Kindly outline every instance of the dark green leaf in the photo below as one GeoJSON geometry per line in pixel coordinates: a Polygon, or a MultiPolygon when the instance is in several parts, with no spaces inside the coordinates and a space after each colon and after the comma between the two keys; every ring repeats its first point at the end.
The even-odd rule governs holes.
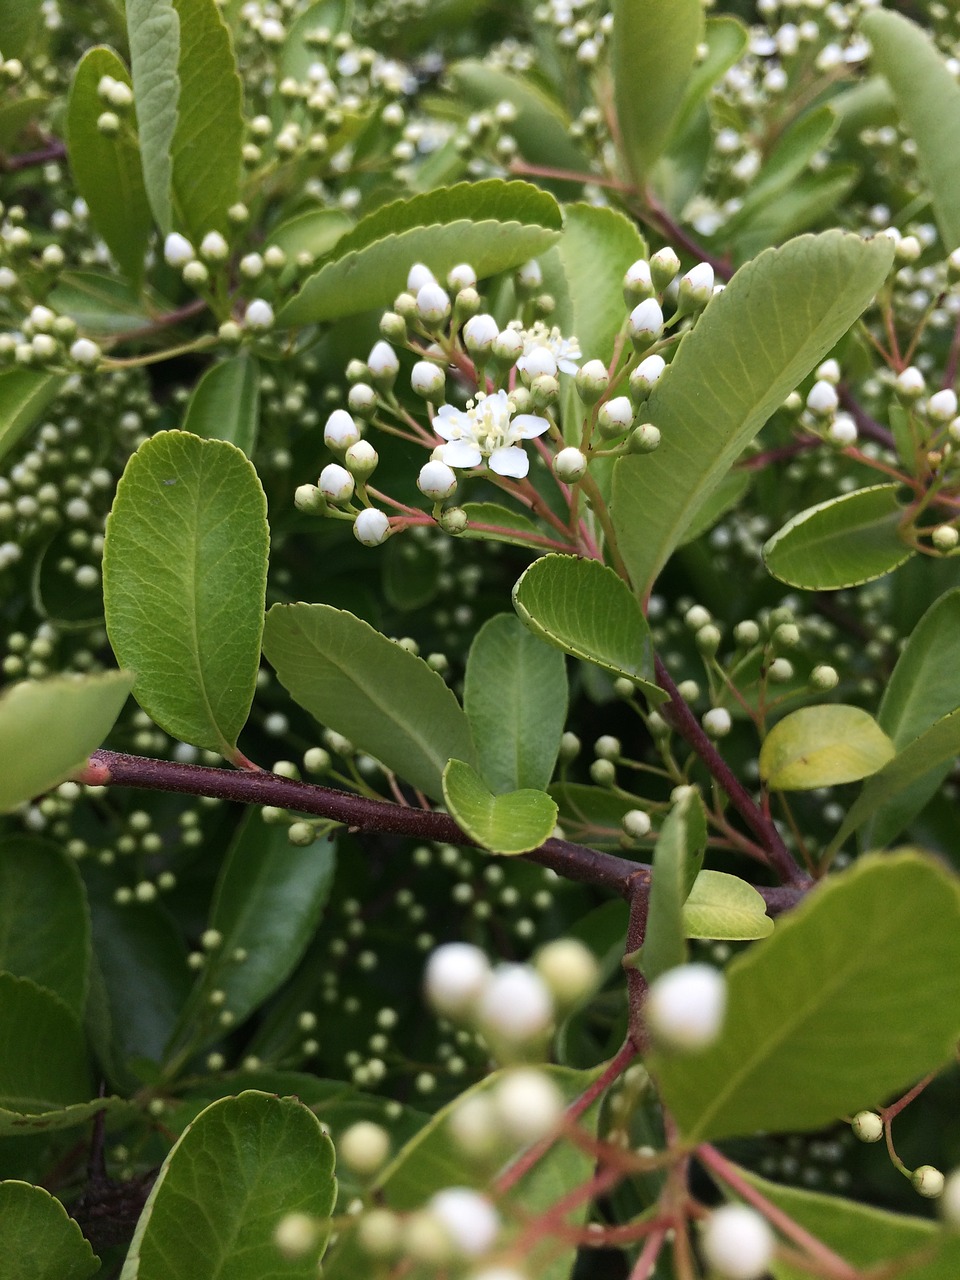
{"type": "Polygon", "coordinates": [[[403,612],[408,612],[420,609],[434,599],[439,592],[438,577],[441,567],[441,556],[434,545],[405,538],[390,538],[383,550],[383,585],[386,598],[393,607],[403,612]]]}
{"type": "Polygon", "coordinates": [[[70,1217],[61,1202],[43,1188],[24,1182],[9,1180],[0,1182],[0,1221],[3,1225],[4,1270],[5,1280],[86,1280],[100,1270],[100,1262],[74,1219],[70,1217]]]}
{"type": "Polygon", "coordinates": [[[450,759],[443,773],[443,794],[448,811],[461,828],[475,841],[492,852],[507,855],[519,854],[538,847],[552,834],[557,818],[557,805],[544,791],[529,789],[515,790],[497,796],[491,793],[475,770],[460,760],[450,759]]]}
{"type": "Polygon", "coordinates": [[[98,1112],[106,1112],[107,1116],[129,1121],[137,1112],[137,1105],[124,1098],[115,1096],[93,1097],[85,1102],[56,1106],[40,1111],[25,1110],[23,1103],[18,1101],[11,1104],[10,1108],[0,1105],[0,1138],[16,1137],[21,1139],[35,1135],[54,1133],[81,1126],[89,1127],[98,1112]],[[21,1109],[11,1109],[14,1105],[21,1109]]]}
{"type": "Polygon", "coordinates": [[[78,1019],[60,997],[31,980],[0,972],[0,1025],[17,1031],[0,1038],[0,1107],[26,1115],[37,1115],[90,1099],[93,1093],[83,1036],[78,1019]]]}
{"type": "Polygon", "coordinates": [[[281,248],[291,260],[301,253],[307,253],[314,259],[324,259],[355,224],[348,214],[337,208],[321,208],[300,214],[283,222],[269,232],[266,243],[281,248]]]}
{"type": "Polygon", "coordinates": [[[65,380],[62,376],[26,370],[10,370],[0,373],[0,457],[11,449],[60,391],[65,380]]]}
{"type": "Polygon", "coordinates": [[[706,816],[700,794],[693,788],[687,788],[679,802],[673,806],[663,823],[654,849],[653,868],[646,928],[640,962],[645,977],[651,982],[662,973],[685,962],[687,958],[683,917],[683,905],[699,874],[706,845],[706,816]]]}
{"type": "Polygon", "coordinates": [[[468,517],[467,529],[459,536],[470,539],[499,542],[535,549],[550,543],[550,538],[538,524],[525,515],[494,503],[465,503],[462,508],[468,517]]]}
{"type": "Polygon", "coordinates": [[[42,14],[41,0],[4,0],[3,17],[2,51],[4,58],[14,58],[21,59],[29,50],[40,28],[40,21],[42,14]]]}
{"type": "Polygon", "coordinates": [[[259,423],[259,368],[257,360],[252,355],[242,354],[215,364],[205,372],[195,388],[187,408],[183,429],[203,438],[225,440],[243,451],[248,457],[252,457],[257,439],[259,423]]]}
{"type": "Polygon", "coordinates": [[[802,708],[779,720],[763,741],[759,759],[760,776],[772,790],[808,790],[860,780],[876,773],[894,756],[894,745],[870,714],[858,707],[841,704],[830,704],[802,708]]]}
{"type": "MultiPolygon", "coordinates": [[[[0,105],[0,151],[8,151],[30,122],[37,118],[50,102],[49,96],[40,94],[28,94],[0,105]]],[[[4,44],[6,48],[6,38],[4,44]]]]}

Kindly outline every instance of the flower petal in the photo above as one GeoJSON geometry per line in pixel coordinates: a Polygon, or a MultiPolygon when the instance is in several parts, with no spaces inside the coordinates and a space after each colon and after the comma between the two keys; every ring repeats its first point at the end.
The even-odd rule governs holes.
{"type": "Polygon", "coordinates": [[[489,467],[496,473],[506,477],[520,479],[525,477],[529,470],[529,460],[524,450],[518,446],[501,446],[493,451],[489,458],[489,467]]]}
{"type": "Polygon", "coordinates": [[[440,408],[437,415],[432,418],[432,425],[437,435],[446,440],[458,437],[469,424],[469,420],[466,414],[452,406],[444,404],[440,408]]]}
{"type": "Polygon", "coordinates": [[[528,439],[538,437],[548,430],[550,425],[547,419],[534,415],[526,414],[520,414],[513,418],[511,424],[511,432],[523,439],[528,439]]]}
{"type": "Polygon", "coordinates": [[[437,451],[442,461],[448,466],[462,469],[477,466],[483,460],[480,451],[472,441],[466,440],[455,440],[443,446],[437,451]]]}

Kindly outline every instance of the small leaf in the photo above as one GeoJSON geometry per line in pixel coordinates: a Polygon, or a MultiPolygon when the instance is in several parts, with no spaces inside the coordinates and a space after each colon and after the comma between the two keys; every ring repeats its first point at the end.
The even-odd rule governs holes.
{"type": "Polygon", "coordinates": [[[470,539],[499,542],[535,549],[549,543],[549,535],[533,520],[521,513],[491,502],[487,503],[465,503],[462,508],[468,517],[468,525],[461,537],[470,539]]]}
{"type": "Polygon", "coordinates": [[[317,60],[317,50],[307,42],[307,36],[320,29],[325,29],[332,36],[350,29],[353,11],[352,0],[316,0],[289,25],[277,69],[277,83],[288,76],[302,83],[308,81],[310,68],[317,60]]]}
{"type": "Polygon", "coordinates": [[[26,1115],[37,1115],[90,1099],[93,1092],[83,1036],[78,1019],[57,995],[29,979],[0,972],[0,1025],[17,1031],[0,1039],[0,1107],[26,1115]]]}
{"type": "Polygon", "coordinates": [[[273,605],[267,616],[264,634],[264,652],[290,696],[323,724],[346,736],[350,741],[434,799],[442,797],[441,775],[448,760],[455,756],[476,764],[476,754],[465,714],[443,679],[424,662],[349,613],[324,605],[273,605]]]}
{"type": "Polygon", "coordinates": [[[810,590],[832,590],[858,585],[884,575],[901,565],[915,553],[897,534],[904,512],[897,501],[897,484],[883,484],[845,494],[813,506],[794,517],[767,541],[763,549],[764,561],[768,570],[781,581],[810,590]]]}
{"type": "Polygon", "coordinates": [[[775,725],[764,740],[759,757],[760,776],[769,788],[775,790],[808,790],[856,781],[875,773],[891,760],[894,754],[894,745],[869,714],[860,708],[842,704],[829,704],[802,708],[786,716],[775,725]]]}
{"type": "Polygon", "coordinates": [[[126,465],[107,524],[103,564],[106,625],[115,653],[138,674],[133,692],[146,712],[172,736],[233,758],[238,734],[246,721],[256,684],[263,619],[268,543],[265,497],[255,470],[240,450],[223,441],[203,440],[182,431],[163,431],[148,439],[126,465]]]}
{"type": "Polygon", "coordinates": [[[421,260],[440,278],[457,263],[467,260],[481,279],[518,266],[547,249],[558,237],[561,224],[560,209],[549,195],[524,182],[490,179],[475,183],[464,183],[392,203],[372,212],[338,242],[333,258],[306,280],[298,293],[283,307],[276,321],[285,327],[319,323],[387,304],[405,287],[410,265],[421,260]]]}
{"type": "Polygon", "coordinates": [[[333,1144],[310,1109],[294,1098],[277,1098],[254,1090],[213,1102],[185,1130],[165,1160],[139,1220],[120,1280],[255,1280],[313,1280],[317,1274],[317,1257],[327,1233],[336,1193],[333,1144]],[[284,1258],[273,1238],[278,1224],[286,1213],[304,1213],[318,1220],[318,1247],[297,1259],[284,1258]]]}
{"type": "Polygon", "coordinates": [[[630,678],[652,702],[662,702],[666,695],[653,682],[653,653],[648,627],[639,603],[615,572],[596,561],[581,560],[571,556],[551,555],[540,558],[525,571],[513,589],[514,606],[522,622],[543,640],[579,658],[593,662],[614,676],[630,678]]]}
{"type": "Polygon", "coordinates": [[[131,672],[116,671],[84,676],[67,675],[17,683],[0,694],[0,756],[5,764],[0,776],[0,812],[10,812],[33,797],[58,785],[84,764],[91,753],[102,744],[118,716],[135,681],[131,672]]]}
{"type": "Polygon", "coordinates": [[[457,759],[450,759],[443,773],[443,793],[448,811],[461,828],[484,848],[496,853],[508,855],[523,853],[538,847],[551,836],[557,821],[557,805],[544,791],[529,789],[516,790],[496,796],[489,791],[481,778],[471,766],[457,759]]]}
{"type": "Polygon", "coordinates": [[[0,373],[0,458],[13,447],[60,391],[65,381],[64,376],[16,369],[0,373]]]}
{"type": "Polygon", "coordinates": [[[0,969],[19,977],[26,977],[56,993],[79,1019],[84,1012],[90,963],[90,924],[84,888],[75,860],[67,856],[55,842],[24,834],[12,834],[0,840],[0,969]]]}
{"type": "Polygon", "coordinates": [[[214,364],[203,375],[194,390],[187,408],[183,429],[205,439],[225,440],[243,451],[248,458],[252,457],[257,439],[259,423],[259,364],[253,356],[244,354],[214,364]]]}
{"type": "Polygon", "coordinates": [[[888,81],[895,97],[897,111],[904,128],[916,143],[919,165],[946,252],[960,246],[960,190],[957,183],[954,158],[960,149],[960,88],[930,36],[912,21],[895,12],[885,11],[865,14],[860,27],[872,46],[871,63],[888,81]]]}
{"type": "Polygon", "coordinates": [[[564,658],[557,650],[543,645],[512,615],[500,614],[488,620],[475,637],[467,658],[464,688],[464,707],[476,746],[482,778],[493,793],[501,793],[524,788],[545,789],[553,776],[567,711],[567,682],[564,658]]]}
{"type": "Polygon", "coordinates": [[[99,47],[87,51],[77,66],[69,94],[66,118],[66,141],[70,165],[78,191],[88,205],[93,225],[103,238],[114,259],[131,282],[138,283],[142,277],[146,247],[152,227],[151,211],[144,183],[139,147],[128,129],[123,129],[115,136],[107,136],[98,127],[97,122],[105,106],[97,90],[102,77],[109,76],[120,83],[131,87],[132,81],[123,62],[111,48],[99,47]]]}
{"type": "Polygon", "coordinates": [[[816,236],[803,236],[767,251],[738,271],[720,296],[714,297],[691,331],[686,334],[647,403],[648,417],[663,433],[659,448],[649,455],[621,458],[615,466],[611,512],[620,549],[638,596],[647,594],[669,557],[740,453],[779,405],[849,329],[882,284],[892,264],[892,245],[885,236],[869,242],[843,232],[832,231],[816,236]]]}
{"type": "Polygon", "coordinates": [[[3,1225],[4,1271],[6,1280],[86,1280],[100,1270],[100,1262],[76,1221],[68,1215],[64,1205],[45,1189],[26,1182],[7,1180],[0,1182],[0,1221],[3,1225]]]}
{"type": "MultiPolygon", "coordinates": [[[[39,117],[48,106],[51,100],[48,94],[26,94],[0,105],[0,152],[8,152],[30,123],[39,117]]],[[[7,29],[5,25],[4,30],[4,47],[7,48],[6,33],[7,29]]]]}
{"type": "Polygon", "coordinates": [[[295,259],[298,253],[309,253],[313,259],[324,259],[354,226],[354,221],[343,211],[334,207],[311,210],[284,221],[270,231],[265,244],[281,248],[290,259],[295,259]]]}
{"type": "Polygon", "coordinates": [[[734,959],[727,969],[729,1009],[718,1041],[696,1055],[659,1057],[652,1063],[664,1100],[690,1143],[768,1132],[816,1130],[862,1108],[876,1106],[950,1059],[960,1028],[960,898],[955,877],[932,860],[913,854],[861,858],[849,869],[826,880],[778,923],[774,933],[734,959]]]}
{"type": "Polygon", "coordinates": [[[684,903],[700,871],[706,844],[706,816],[701,798],[695,789],[687,788],[679,802],[672,807],[663,824],[654,849],[652,876],[645,936],[641,952],[640,964],[645,977],[651,982],[662,973],[686,962],[687,952],[682,914],[684,903]]]}
{"type": "Polygon", "coordinates": [[[724,940],[751,940],[766,937],[773,932],[774,922],[766,913],[766,904],[755,888],[737,876],[711,870],[701,870],[681,910],[685,937],[724,940]]]}
{"type": "Polygon", "coordinates": [[[629,173],[636,186],[641,189],[651,168],[666,147],[685,94],[703,32],[703,10],[699,0],[675,0],[667,6],[659,0],[614,0],[611,62],[614,81],[614,99],[619,135],[629,173]]]}

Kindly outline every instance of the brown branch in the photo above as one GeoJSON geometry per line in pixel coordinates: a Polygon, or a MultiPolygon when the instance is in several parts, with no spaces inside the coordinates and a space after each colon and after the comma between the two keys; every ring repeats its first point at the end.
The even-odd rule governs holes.
{"type": "Polygon", "coordinates": [[[52,162],[63,160],[67,154],[65,144],[59,140],[53,140],[43,148],[35,151],[9,155],[0,154],[0,172],[13,173],[52,162]]]}

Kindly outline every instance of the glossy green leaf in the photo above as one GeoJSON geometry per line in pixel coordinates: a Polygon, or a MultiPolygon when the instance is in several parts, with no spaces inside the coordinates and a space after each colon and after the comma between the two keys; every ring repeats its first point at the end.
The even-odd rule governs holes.
{"type": "Polygon", "coordinates": [[[136,284],[142,277],[145,253],[152,226],[151,210],[147,198],[138,144],[129,129],[122,128],[115,137],[106,136],[96,125],[105,105],[97,92],[101,77],[108,76],[128,86],[133,84],[124,63],[111,48],[98,47],[87,51],[76,68],[67,104],[66,125],[67,152],[78,192],[87,203],[92,221],[123,273],[136,284]]]}
{"type": "Polygon", "coordinates": [[[703,32],[703,9],[699,0],[674,0],[668,5],[659,0],[614,0],[611,63],[614,82],[614,103],[623,158],[634,183],[641,189],[650,170],[668,143],[677,116],[683,102],[703,32]]]}
{"type": "Polygon", "coordinates": [[[524,182],[490,179],[476,183],[465,183],[388,204],[364,218],[337,245],[333,258],[308,280],[276,317],[280,326],[297,326],[335,319],[389,303],[406,285],[409,268],[415,261],[424,261],[439,279],[458,262],[469,261],[480,279],[518,266],[547,249],[558,237],[561,224],[560,210],[551,196],[524,182]]]}
{"type": "Polygon", "coordinates": [[[493,795],[477,772],[469,765],[457,759],[451,759],[444,770],[442,782],[444,799],[449,813],[463,830],[481,846],[495,853],[510,855],[522,853],[536,848],[550,837],[556,824],[558,811],[555,802],[544,791],[532,789],[513,790],[505,794],[493,795]]]}
{"type": "Polygon", "coordinates": [[[551,540],[548,534],[533,520],[521,513],[491,502],[487,503],[465,503],[462,508],[468,517],[468,524],[461,537],[469,539],[500,542],[535,549],[548,545],[551,540]]]}
{"type": "Polygon", "coordinates": [[[832,590],[858,585],[884,575],[908,560],[914,551],[899,537],[898,528],[904,514],[897,499],[898,485],[883,484],[841,495],[811,507],[794,517],[767,541],[763,549],[764,561],[768,570],[781,581],[810,590],[832,590]]]}
{"type": "Polygon", "coordinates": [[[835,230],[816,236],[804,236],[764,253],[737,272],[681,342],[676,354],[647,403],[649,418],[663,434],[655,453],[619,459],[614,474],[612,512],[620,548],[638,594],[646,594],[671,554],[740,453],[772,413],[849,328],[883,282],[892,262],[892,245],[885,236],[869,242],[835,230]]]}
{"type": "Polygon", "coordinates": [[[150,206],[161,233],[168,234],[176,225],[197,243],[210,230],[228,231],[227,209],[238,200],[244,130],[241,108],[242,91],[228,31],[215,0],[127,0],[126,11],[144,181],[150,206]]]}
{"type": "Polygon", "coordinates": [[[91,271],[63,272],[48,297],[48,302],[58,313],[71,316],[83,331],[96,335],[112,335],[145,328],[151,324],[151,317],[139,290],[126,281],[113,276],[91,271]]]}
{"type": "Polygon", "coordinates": [[[12,834],[0,840],[0,970],[30,979],[57,994],[78,1018],[82,1018],[86,999],[90,959],[90,923],[83,883],[76,865],[55,842],[24,834],[12,834]]]}
{"type": "Polygon", "coordinates": [[[954,760],[960,752],[960,709],[935,722],[929,729],[907,743],[882,770],[869,778],[830,845],[831,850],[838,849],[845,839],[883,806],[887,806],[887,830],[891,838],[901,829],[895,820],[901,797],[907,794],[935,769],[954,760]]]}
{"type": "Polygon", "coordinates": [[[264,652],[293,699],[323,724],[346,736],[351,742],[436,800],[442,797],[441,775],[448,760],[455,757],[476,765],[476,756],[466,715],[442,678],[423,661],[351,614],[325,605],[276,605],[268,612],[264,633],[264,652]]]}
{"type": "Polygon", "coordinates": [[[554,783],[548,790],[558,804],[560,823],[570,838],[581,838],[591,844],[604,841],[618,843],[622,833],[621,822],[624,815],[636,806],[635,800],[603,788],[579,783],[554,783]]]}
{"type": "Polygon", "coordinates": [[[252,1090],[211,1103],[186,1129],[165,1160],[139,1220],[120,1280],[274,1280],[314,1280],[336,1193],[333,1144],[312,1112],[295,1098],[279,1098],[252,1090]],[[292,1211],[318,1218],[319,1237],[316,1250],[296,1259],[284,1258],[273,1239],[279,1220],[292,1211]]]}
{"type": "Polygon", "coordinates": [[[308,43],[307,36],[323,27],[333,36],[350,29],[353,10],[352,0],[316,0],[290,23],[280,56],[278,70],[278,82],[288,76],[302,82],[307,81],[310,66],[322,58],[322,54],[308,43]]]}
{"type": "Polygon", "coordinates": [[[2,1225],[5,1280],[86,1280],[100,1270],[100,1262],[76,1221],[68,1215],[65,1206],[44,1188],[20,1181],[8,1180],[0,1182],[0,1221],[2,1225]]]}
{"type": "Polygon", "coordinates": [[[717,84],[726,71],[738,61],[747,47],[749,32],[743,22],[732,15],[706,16],[701,46],[704,55],[699,57],[688,78],[682,102],[674,122],[672,144],[683,134],[699,111],[711,89],[717,84]]]}
{"type": "Polygon", "coordinates": [[[106,623],[115,654],[138,675],[133,691],[144,710],[172,736],[232,757],[253,698],[259,662],[268,549],[265,497],[255,470],[241,451],[225,441],[204,440],[182,431],[165,431],[150,437],[131,458],[120,481],[107,525],[103,564],[106,623]]]}
{"type": "Polygon", "coordinates": [[[27,978],[0,972],[0,1025],[17,1031],[0,1039],[0,1108],[26,1115],[36,1115],[90,1099],[93,1093],[83,1036],[78,1019],[58,995],[27,978]]]}
{"type": "Polygon", "coordinates": [[[335,842],[325,838],[305,848],[290,844],[285,826],[266,826],[257,810],[246,814],[220,871],[207,926],[222,935],[223,942],[209,958],[182,1012],[179,1035],[175,1035],[171,1046],[178,1047],[188,1039],[194,1052],[219,1038],[223,1031],[210,1016],[210,993],[216,989],[225,993],[221,1008],[231,1011],[238,1026],[290,976],[306,949],[320,921],[332,885],[335,866],[335,842]],[[238,950],[246,954],[242,964],[232,959],[238,950]]]}
{"type": "Polygon", "coordinates": [[[4,0],[2,48],[4,58],[22,58],[29,50],[40,28],[42,9],[41,0],[4,0]]]}
{"type": "Polygon", "coordinates": [[[207,370],[195,387],[186,411],[183,429],[205,439],[225,440],[243,451],[248,457],[252,457],[257,440],[259,423],[259,366],[255,357],[245,353],[217,363],[207,370]]]}
{"type": "Polygon", "coordinates": [[[769,788],[775,790],[808,790],[856,781],[874,774],[892,759],[895,751],[893,743],[870,714],[858,707],[842,704],[828,704],[801,708],[778,721],[764,739],[759,758],[760,776],[769,788]]]}
{"type": "MultiPolygon", "coordinates": [[[[955,588],[941,596],[923,616],[909,637],[885,688],[877,716],[878,722],[900,752],[939,719],[960,708],[960,694],[956,674],[960,667],[960,589],[955,588]]],[[[864,847],[882,847],[890,842],[933,796],[950,770],[952,757],[948,757],[894,798],[879,803],[863,828],[861,840],[864,847]]]]}
{"type": "Polygon", "coordinates": [[[488,620],[475,637],[467,658],[463,699],[484,782],[495,794],[524,788],[545,789],[552,778],[567,713],[567,678],[563,654],[543,644],[512,615],[502,614],[488,620]]]}
{"type": "Polygon", "coordinates": [[[777,197],[764,205],[738,232],[733,248],[737,262],[747,261],[764,249],[822,225],[830,225],[836,221],[836,210],[841,207],[861,177],[861,170],[854,164],[835,164],[820,172],[804,173],[790,183],[777,197]]]}
{"type": "Polygon", "coordinates": [[[640,957],[640,966],[649,982],[667,970],[684,963],[687,958],[683,912],[684,903],[700,871],[707,839],[705,810],[699,794],[694,788],[687,788],[682,797],[671,809],[663,823],[654,848],[652,875],[645,935],[640,957]]]}
{"type": "Polygon", "coordinates": [[[951,1058],[960,1027],[960,895],[954,875],[935,862],[913,853],[862,858],[849,869],[826,880],[777,924],[774,933],[737,957],[727,968],[728,1004],[726,1019],[718,1040],[697,1055],[659,1055],[652,1065],[664,1099],[687,1141],[698,1142],[769,1131],[814,1130],[862,1108],[876,1106],[951,1058]]]}
{"type": "Polygon", "coordinates": [[[62,388],[65,378],[61,376],[42,372],[16,369],[0,373],[0,457],[10,450],[39,417],[62,388]]]}
{"type": "Polygon", "coordinates": [[[102,744],[120,712],[133,684],[133,674],[124,670],[92,675],[66,675],[16,683],[0,694],[0,757],[5,762],[0,778],[0,813],[8,812],[68,778],[102,744]]]}
{"type": "Polygon", "coordinates": [[[513,589],[514,606],[522,622],[541,639],[581,659],[591,661],[615,676],[629,677],[652,702],[662,701],[665,696],[653,682],[653,653],[647,624],[637,600],[614,571],[593,560],[582,560],[571,556],[549,555],[538,560],[525,571],[513,589]]]}
{"type": "Polygon", "coordinates": [[[764,899],[756,889],[738,876],[711,870],[701,870],[683,905],[682,914],[683,933],[688,938],[735,940],[751,940],[767,937],[774,930],[774,921],[767,915],[764,899]]]}
{"type": "Polygon", "coordinates": [[[106,1112],[109,1117],[128,1121],[137,1115],[138,1106],[127,1098],[109,1095],[104,1097],[95,1097],[85,1102],[55,1106],[37,1111],[24,1110],[22,1103],[17,1102],[10,1107],[0,1106],[0,1138],[16,1137],[21,1138],[50,1133],[57,1133],[82,1126],[89,1127],[98,1112],[106,1112]],[[13,1109],[14,1105],[22,1109],[13,1109]]]}
{"type": "MultiPolygon", "coordinates": [[[[739,1169],[739,1174],[764,1197],[775,1204],[816,1238],[839,1254],[855,1268],[867,1270],[881,1264],[890,1264],[890,1272],[900,1280],[954,1280],[960,1269],[960,1235],[944,1230],[931,1220],[894,1212],[844,1198],[772,1183],[747,1170],[739,1169]]],[[[806,1280],[810,1273],[778,1258],[771,1263],[770,1270],[776,1280],[806,1280]]]]}
{"type": "Polygon", "coordinates": [[[872,46],[871,66],[882,73],[892,89],[901,123],[916,143],[920,170],[930,195],[937,224],[947,253],[960,245],[960,187],[957,182],[954,158],[960,149],[960,87],[930,35],[906,17],[892,11],[865,14],[861,27],[872,46]]]}

